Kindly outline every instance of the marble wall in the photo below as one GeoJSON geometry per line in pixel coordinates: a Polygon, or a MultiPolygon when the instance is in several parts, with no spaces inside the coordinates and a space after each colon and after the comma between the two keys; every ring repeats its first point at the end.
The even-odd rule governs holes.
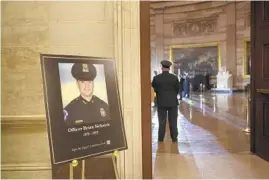
{"type": "Polygon", "coordinates": [[[1,69],[2,91],[1,96],[2,100],[1,105],[2,132],[1,155],[2,159],[1,166],[2,178],[51,178],[50,158],[46,126],[46,122],[39,54],[42,53],[72,55],[94,56],[115,58],[119,79],[119,84],[129,150],[120,153],[119,166],[121,178],[142,178],[141,136],[140,70],[139,27],[139,2],[129,1],[120,2],[106,1],[97,2],[93,1],[73,2],[49,1],[45,2],[39,1],[6,1],[1,3],[2,27],[2,39],[1,56],[2,64],[1,69]]]}
{"type": "Polygon", "coordinates": [[[197,45],[212,43],[218,43],[220,47],[220,51],[221,63],[220,67],[224,67],[232,73],[234,77],[234,87],[242,87],[249,82],[249,77],[244,77],[243,70],[243,47],[244,41],[250,39],[250,2],[246,2],[210,1],[197,2],[191,1],[183,1],[163,2],[151,2],[151,55],[152,75],[153,77],[153,70],[160,69],[159,62],[164,59],[170,59],[170,46],[179,45],[188,45],[193,44],[197,45]]]}

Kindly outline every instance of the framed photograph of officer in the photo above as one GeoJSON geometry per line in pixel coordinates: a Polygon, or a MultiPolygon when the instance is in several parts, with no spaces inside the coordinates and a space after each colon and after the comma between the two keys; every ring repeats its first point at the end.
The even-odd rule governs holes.
{"type": "Polygon", "coordinates": [[[87,124],[91,123],[107,121],[111,120],[109,106],[107,98],[107,91],[105,79],[104,68],[103,64],[77,63],[59,63],[59,70],[61,86],[62,101],[63,105],[64,120],[67,125],[71,126],[79,124],[87,124]]]}
{"type": "Polygon", "coordinates": [[[75,56],[59,55],[51,55],[41,54],[41,62],[44,90],[45,103],[47,118],[48,131],[52,163],[55,164],[67,162],[77,159],[84,159],[88,157],[112,153],[114,151],[127,149],[127,145],[121,109],[115,64],[113,60],[104,58],[75,56]]]}

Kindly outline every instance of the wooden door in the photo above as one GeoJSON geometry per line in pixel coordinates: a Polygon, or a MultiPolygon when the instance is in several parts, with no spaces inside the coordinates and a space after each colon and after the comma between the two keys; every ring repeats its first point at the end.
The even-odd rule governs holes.
{"type": "Polygon", "coordinates": [[[260,157],[268,161],[269,161],[269,2],[263,1],[256,1],[251,3],[251,17],[252,22],[251,29],[252,60],[251,75],[251,94],[252,92],[251,105],[252,109],[251,114],[252,125],[251,144],[251,151],[255,153],[260,157]]]}
{"type": "Polygon", "coordinates": [[[151,69],[150,38],[150,1],[140,1],[140,62],[141,84],[141,108],[142,122],[141,120],[142,128],[142,171],[143,179],[152,179],[152,148],[151,115],[151,77],[150,73],[151,69]]]}

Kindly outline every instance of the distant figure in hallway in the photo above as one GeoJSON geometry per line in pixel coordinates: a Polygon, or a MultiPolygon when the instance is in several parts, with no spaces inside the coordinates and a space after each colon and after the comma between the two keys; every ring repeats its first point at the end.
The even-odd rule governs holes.
{"type": "Polygon", "coordinates": [[[180,74],[179,77],[180,81],[178,82],[180,82],[180,86],[179,93],[180,97],[179,100],[182,100],[183,96],[183,92],[184,88],[183,90],[184,85],[183,87],[184,83],[184,79],[180,74]]]}
{"type": "Polygon", "coordinates": [[[180,84],[177,76],[168,72],[172,64],[170,61],[164,60],[161,62],[162,68],[162,73],[154,77],[152,82],[152,86],[157,96],[157,107],[159,124],[158,139],[159,142],[163,142],[165,134],[167,113],[168,111],[168,116],[170,132],[171,137],[173,142],[177,142],[178,131],[177,127],[178,107],[178,101],[177,97],[180,91],[180,84]]]}
{"type": "Polygon", "coordinates": [[[185,76],[183,85],[184,93],[184,97],[189,98],[190,90],[190,80],[188,76],[188,73],[184,72],[184,78],[185,76]]]}

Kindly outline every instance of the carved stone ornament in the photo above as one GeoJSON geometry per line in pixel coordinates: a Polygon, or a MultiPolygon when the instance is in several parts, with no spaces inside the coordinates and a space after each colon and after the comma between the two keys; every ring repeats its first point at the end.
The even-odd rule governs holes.
{"type": "Polygon", "coordinates": [[[174,36],[188,36],[206,34],[211,33],[216,31],[217,23],[217,17],[212,18],[208,19],[192,20],[184,22],[175,22],[173,25],[174,36]]]}

